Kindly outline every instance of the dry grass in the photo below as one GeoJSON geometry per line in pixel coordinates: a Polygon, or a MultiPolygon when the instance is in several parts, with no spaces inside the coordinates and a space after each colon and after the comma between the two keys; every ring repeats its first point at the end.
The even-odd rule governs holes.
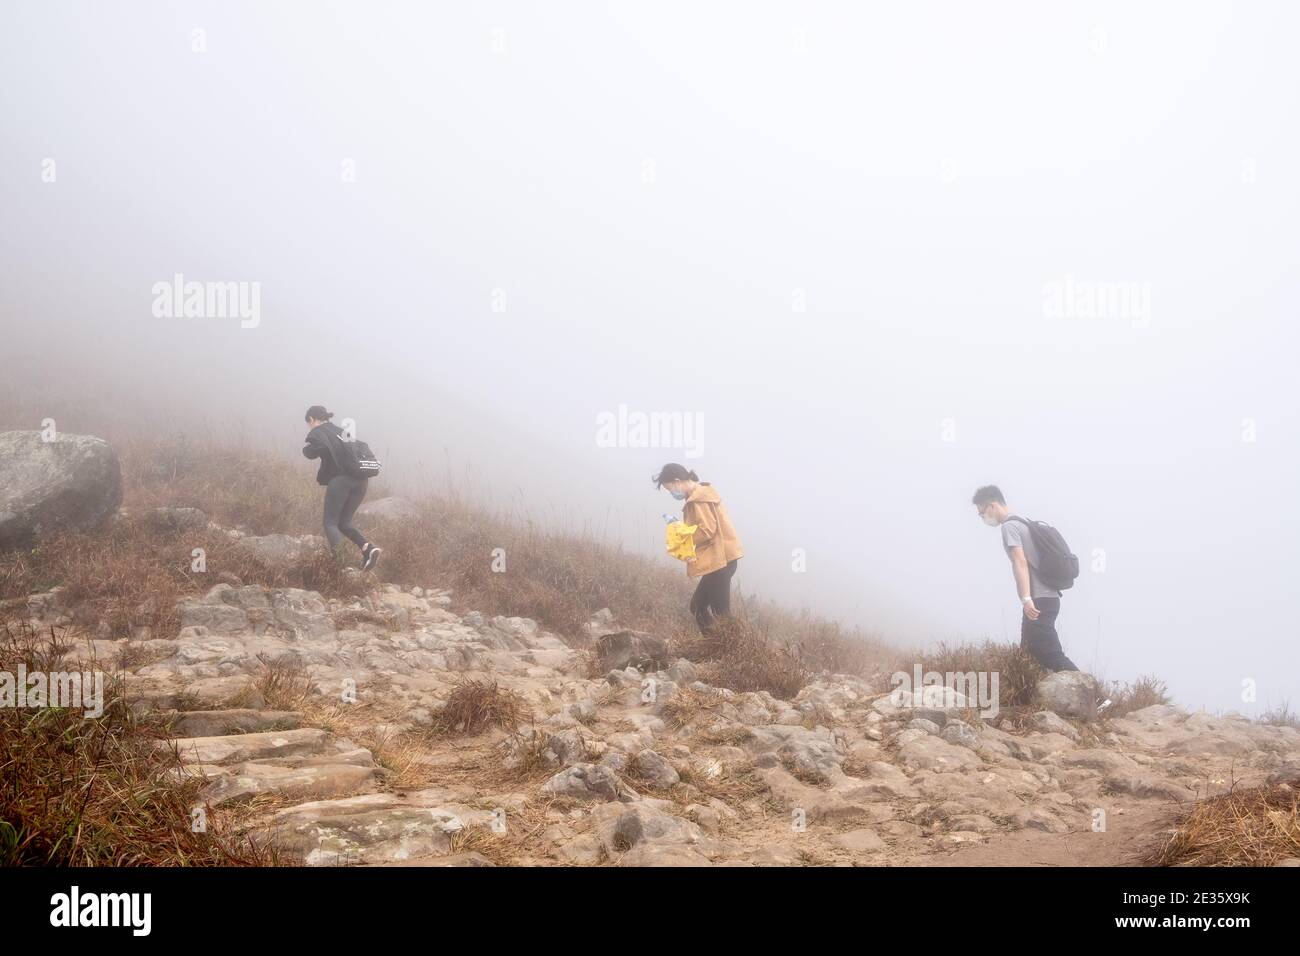
{"type": "MultiPolygon", "coordinates": [[[[505,830],[499,832],[488,825],[466,827],[452,835],[451,853],[478,853],[497,866],[514,866],[543,861],[549,866],[566,865],[549,857],[553,846],[545,834],[556,823],[551,814],[568,809],[574,804],[564,798],[544,798],[529,801],[522,806],[504,809],[501,818],[505,830]]],[[[578,827],[579,832],[590,827],[588,822],[578,827]]]]}
{"type": "Polygon", "coordinates": [[[514,692],[500,688],[495,680],[461,679],[452,689],[443,705],[433,715],[433,731],[435,735],[444,736],[456,735],[469,736],[480,734],[491,728],[500,728],[514,734],[522,719],[530,719],[529,709],[521,697],[514,692]]]}
{"type": "Polygon", "coordinates": [[[1131,683],[1115,682],[1099,682],[1105,696],[1111,700],[1111,705],[1104,713],[1105,718],[1122,717],[1146,707],[1170,703],[1166,684],[1153,676],[1148,675],[1139,678],[1131,683]]]}
{"type": "Polygon", "coordinates": [[[942,674],[989,675],[991,689],[991,675],[997,673],[998,679],[999,708],[1004,709],[1028,708],[1035,705],[1037,698],[1037,684],[1046,674],[1033,657],[1016,645],[985,641],[980,644],[967,644],[951,645],[941,642],[935,651],[916,658],[899,660],[893,669],[912,676],[915,665],[919,663],[923,672],[934,671],[942,674]]]}
{"type": "Polygon", "coordinates": [[[694,793],[687,789],[684,798],[688,803],[699,803],[699,793],[703,793],[706,798],[717,798],[734,809],[741,809],[741,805],[750,800],[759,799],[766,801],[771,799],[771,789],[748,762],[727,762],[717,761],[701,768],[691,763],[678,768],[681,783],[700,792],[694,793]]]}
{"type": "Polygon", "coordinates": [[[287,653],[275,656],[259,654],[257,658],[261,666],[254,682],[270,710],[299,711],[305,708],[313,692],[313,685],[304,662],[296,654],[287,653]]]}
{"type": "Polygon", "coordinates": [[[1295,728],[1300,731],[1300,714],[1291,710],[1288,702],[1284,701],[1280,704],[1270,708],[1257,718],[1258,723],[1274,726],[1295,728]]]}
{"type": "Polygon", "coordinates": [[[0,580],[0,600],[22,598],[58,587],[73,623],[100,638],[174,637],[180,628],[175,604],[184,596],[203,593],[222,580],[271,587],[300,587],[336,597],[350,597],[357,589],[357,580],[327,551],[308,552],[291,564],[274,568],[264,564],[223,533],[209,529],[161,535],[146,514],[121,514],[97,533],[63,533],[29,550],[8,554],[0,580]],[[192,571],[194,549],[203,549],[206,571],[192,571]]]}
{"type": "Polygon", "coordinates": [[[699,691],[688,687],[680,688],[663,704],[659,715],[669,728],[676,730],[689,726],[702,714],[713,713],[724,702],[724,698],[717,694],[699,691]]]}
{"type": "Polygon", "coordinates": [[[1300,787],[1293,782],[1236,791],[1197,803],[1180,821],[1174,834],[1147,859],[1148,865],[1171,866],[1270,866],[1285,858],[1300,857],[1300,787]]]}
{"type": "Polygon", "coordinates": [[[517,520],[470,507],[454,496],[419,500],[420,518],[383,528],[384,574],[392,580],[414,583],[435,583],[451,590],[456,608],[535,618],[575,646],[586,645],[583,627],[595,612],[609,606],[622,626],[651,631],[688,621],[689,586],[683,577],[665,564],[627,553],[591,537],[544,530],[527,520],[517,520]],[[505,571],[493,571],[492,553],[501,548],[505,556],[505,571]]]}
{"type": "MultiPolygon", "coordinates": [[[[451,590],[455,610],[532,617],[577,648],[587,645],[584,626],[595,612],[608,606],[621,626],[668,635],[694,627],[687,608],[693,585],[674,562],[629,553],[591,534],[562,532],[536,524],[526,515],[494,512],[466,500],[455,491],[412,499],[418,516],[396,522],[362,518],[357,523],[385,547],[379,577],[349,575],[327,551],[309,555],[293,568],[268,568],[257,562],[220,531],[160,529],[149,517],[157,507],[198,508],[218,525],[252,534],[320,534],[322,489],[314,482],[314,464],[299,457],[295,446],[278,455],[214,428],[185,434],[171,424],[128,419],[121,409],[107,416],[96,403],[58,400],[54,396],[0,388],[0,428],[24,428],[50,414],[71,430],[100,435],[113,443],[122,465],[125,514],[100,532],[74,535],[19,555],[0,572],[0,601],[64,585],[85,623],[107,622],[113,637],[137,636],[133,629],[148,626],[155,638],[175,635],[175,598],[207,589],[220,580],[273,587],[298,586],[332,597],[350,597],[379,581],[451,590]],[[191,550],[199,546],[207,552],[208,573],[190,572],[191,550]],[[493,571],[492,554],[498,548],[505,552],[505,572],[493,571]]],[[[783,646],[796,647],[804,669],[867,676],[882,655],[879,643],[806,613],[795,614],[768,604],[753,606],[755,627],[783,646]]],[[[384,489],[373,481],[368,500],[382,498],[384,489]]]]}
{"type": "MultiPolygon", "coordinates": [[[[0,865],[88,866],[271,865],[278,862],[274,854],[233,833],[221,814],[208,813],[205,832],[194,832],[191,814],[203,782],[192,777],[182,782],[175,774],[181,763],[174,749],[157,745],[167,735],[164,716],[136,714],[127,704],[120,681],[106,676],[104,714],[97,719],[87,719],[82,711],[63,708],[0,709],[0,865]]],[[[5,625],[0,633],[0,670],[15,672],[19,666],[46,673],[72,668],[65,662],[72,645],[59,631],[41,635],[22,625],[5,625]]],[[[78,664],[79,671],[94,665],[78,664]]]]}
{"type": "Polygon", "coordinates": [[[792,699],[808,682],[809,674],[800,655],[799,645],[792,640],[783,641],[764,631],[759,621],[738,617],[719,620],[707,633],[688,637],[679,641],[677,647],[680,656],[701,663],[701,676],[708,683],[740,692],[767,691],[777,698],[792,699]]]}

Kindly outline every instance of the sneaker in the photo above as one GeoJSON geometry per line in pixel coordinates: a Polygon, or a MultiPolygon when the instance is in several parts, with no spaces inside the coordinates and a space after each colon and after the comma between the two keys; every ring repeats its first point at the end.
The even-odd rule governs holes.
{"type": "Polygon", "coordinates": [[[1098,714],[1100,714],[1112,705],[1112,700],[1108,698],[1104,698],[1098,697],[1096,704],[1096,709],[1098,714]]]}
{"type": "Polygon", "coordinates": [[[363,551],[363,558],[362,571],[371,571],[375,566],[383,549],[376,546],[368,544],[363,551]]]}

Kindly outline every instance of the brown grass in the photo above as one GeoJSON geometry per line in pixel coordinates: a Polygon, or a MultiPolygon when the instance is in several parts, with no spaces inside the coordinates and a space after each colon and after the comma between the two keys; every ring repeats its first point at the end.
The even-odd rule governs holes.
{"type": "MultiPolygon", "coordinates": [[[[104,714],[96,720],[85,717],[83,711],[49,707],[26,709],[0,708],[0,865],[84,866],[271,865],[279,862],[273,853],[233,834],[222,813],[208,812],[205,832],[194,832],[191,814],[203,782],[192,777],[182,782],[173,774],[182,764],[174,749],[156,745],[166,734],[164,716],[135,714],[125,701],[120,680],[105,678],[104,714]]],[[[38,634],[24,625],[5,625],[0,632],[0,669],[14,673],[22,663],[31,673],[74,669],[65,661],[73,645],[62,632],[38,634]]],[[[93,664],[80,664],[75,670],[92,669],[93,664]]]]}
{"type": "MultiPolygon", "coordinates": [[[[495,865],[506,866],[526,864],[542,859],[550,866],[567,864],[550,858],[552,846],[545,834],[555,823],[550,813],[570,809],[573,804],[564,798],[542,798],[529,801],[522,806],[505,810],[503,817],[504,832],[497,832],[488,824],[466,827],[452,835],[451,853],[478,853],[495,865]]],[[[579,832],[590,828],[590,820],[576,827],[579,832]]]]}
{"type": "Polygon", "coordinates": [[[265,701],[268,709],[286,711],[299,711],[305,707],[313,691],[313,685],[304,662],[296,654],[288,653],[274,656],[260,653],[257,658],[261,666],[254,682],[265,701]]]}
{"type": "Polygon", "coordinates": [[[919,663],[923,672],[934,671],[943,674],[999,674],[999,708],[1008,709],[1033,707],[1037,700],[1037,684],[1046,674],[1033,657],[1016,645],[1000,644],[987,640],[979,644],[972,643],[954,645],[939,643],[935,651],[916,658],[898,660],[894,669],[912,675],[915,664],[919,663]]]}
{"type": "Polygon", "coordinates": [[[739,692],[754,691],[767,691],[775,697],[790,700],[808,683],[809,673],[800,655],[799,645],[793,640],[782,640],[763,630],[761,622],[739,617],[720,619],[706,634],[692,635],[679,640],[678,649],[682,657],[701,663],[701,674],[705,682],[739,692]]]}
{"type": "Polygon", "coordinates": [[[1300,857],[1300,787],[1293,782],[1241,790],[1199,802],[1181,819],[1174,833],[1148,859],[1148,864],[1162,866],[1270,866],[1285,858],[1300,857]]]}
{"type": "Polygon", "coordinates": [[[1113,703],[1102,713],[1105,718],[1122,717],[1148,706],[1170,703],[1166,684],[1155,677],[1150,675],[1141,677],[1132,683],[1116,682],[1104,682],[1101,685],[1105,694],[1113,703]]]}
{"type": "Polygon", "coordinates": [[[516,731],[522,719],[527,719],[529,715],[527,706],[520,696],[511,691],[500,688],[496,681],[469,679],[461,679],[453,688],[443,706],[433,714],[433,733],[443,736],[454,735],[470,736],[482,733],[490,728],[501,728],[511,733],[516,731]]]}
{"type": "Polygon", "coordinates": [[[58,587],[74,623],[97,637],[111,639],[135,637],[170,638],[178,632],[177,600],[185,596],[204,592],[223,580],[272,587],[300,587],[336,597],[350,597],[357,589],[357,582],[328,550],[310,552],[284,567],[270,567],[238,547],[235,541],[219,531],[205,530],[162,535],[148,517],[134,512],[119,516],[100,532],[60,534],[32,549],[8,555],[0,578],[0,600],[21,598],[58,587]],[[206,571],[193,571],[194,549],[203,549],[206,571]]]}

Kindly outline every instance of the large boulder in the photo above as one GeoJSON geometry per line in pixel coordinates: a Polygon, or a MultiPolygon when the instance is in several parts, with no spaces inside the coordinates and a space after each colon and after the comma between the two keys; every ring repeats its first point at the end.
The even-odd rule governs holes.
{"type": "Polygon", "coordinates": [[[1079,671],[1057,671],[1039,681],[1037,687],[1038,697],[1044,709],[1063,717],[1092,721],[1097,715],[1097,688],[1095,679],[1089,675],[1079,671]]]}
{"type": "Polygon", "coordinates": [[[106,441],[91,436],[64,434],[49,442],[40,431],[14,431],[0,433],[0,550],[27,547],[60,530],[97,528],[116,512],[122,500],[121,472],[117,454],[106,441]]]}

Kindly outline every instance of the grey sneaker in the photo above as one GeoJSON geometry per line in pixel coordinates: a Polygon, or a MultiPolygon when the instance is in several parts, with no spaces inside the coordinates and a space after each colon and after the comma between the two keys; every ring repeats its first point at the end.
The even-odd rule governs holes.
{"type": "Polygon", "coordinates": [[[363,551],[363,556],[362,571],[370,571],[375,567],[383,549],[373,545],[368,545],[363,551]]]}

